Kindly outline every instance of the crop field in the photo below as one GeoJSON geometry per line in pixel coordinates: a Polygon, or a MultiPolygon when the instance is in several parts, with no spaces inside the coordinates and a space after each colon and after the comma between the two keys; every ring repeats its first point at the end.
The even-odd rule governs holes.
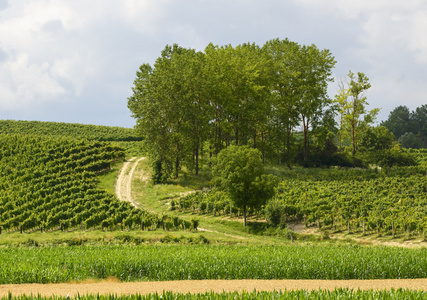
{"type": "Polygon", "coordinates": [[[408,249],[385,247],[337,246],[326,245],[318,246],[208,246],[174,245],[168,246],[144,245],[142,246],[91,246],[8,248],[0,248],[0,284],[21,283],[50,283],[76,281],[82,281],[88,279],[103,279],[113,276],[122,281],[155,281],[178,280],[229,279],[380,279],[427,278],[427,249],[408,249]]]}
{"type": "Polygon", "coordinates": [[[138,136],[133,129],[127,128],[95,125],[75,124],[71,123],[53,122],[27,121],[4,120],[0,120],[0,134],[27,134],[41,136],[51,136],[62,137],[64,136],[95,141],[140,141],[142,138],[138,136]]]}
{"type": "MultiPolygon", "coordinates": [[[[141,208],[134,208],[129,203],[120,201],[110,192],[99,184],[100,176],[109,173],[113,164],[119,164],[132,152],[140,152],[133,131],[99,126],[87,127],[76,124],[1,121],[0,129],[0,284],[54,283],[96,281],[111,278],[121,282],[186,280],[305,279],[348,280],[427,278],[427,247],[415,249],[391,247],[347,245],[343,242],[319,242],[316,238],[292,242],[281,236],[272,236],[243,229],[238,217],[241,212],[220,192],[214,190],[194,193],[181,197],[164,195],[147,182],[147,189],[153,190],[150,195],[141,187],[135,188],[141,208]],[[190,219],[209,229],[203,235],[181,229],[189,228],[190,219]],[[167,211],[162,203],[167,203],[167,211]]],[[[427,180],[425,173],[425,152],[418,151],[421,164],[415,167],[376,170],[310,169],[269,169],[281,178],[275,199],[284,206],[287,221],[304,223],[322,230],[375,233],[379,235],[404,236],[409,240],[415,237],[424,239],[426,230],[427,180]]],[[[160,299],[367,299],[425,299],[425,292],[405,290],[369,291],[343,289],[332,291],[287,291],[267,292],[255,291],[191,294],[165,292],[161,294],[119,296],[85,295],[79,299],[160,299]]],[[[260,230],[271,229],[262,210],[249,210],[252,217],[249,227],[260,224],[260,230]]],[[[53,299],[41,296],[10,296],[6,299],[53,299]]],[[[193,176],[190,185],[177,186],[186,191],[200,184],[193,176]]],[[[162,185],[165,190],[178,190],[172,180],[162,185]]],[[[107,184],[112,191],[115,177],[111,175],[107,184]]],[[[203,178],[200,188],[207,184],[209,176],[203,178]]]]}
{"type": "Polygon", "coordinates": [[[129,203],[121,202],[113,195],[97,187],[97,174],[109,171],[111,162],[124,159],[124,152],[121,148],[105,142],[92,142],[67,138],[51,137],[31,135],[12,134],[1,136],[0,143],[0,233],[17,231],[26,232],[37,230],[44,231],[48,230],[85,229],[102,226],[106,228],[120,224],[131,227],[136,224],[140,227],[143,221],[151,226],[159,223],[156,218],[143,210],[133,208],[129,203]]]}
{"type": "MultiPolygon", "coordinates": [[[[282,180],[276,190],[275,199],[282,205],[286,221],[302,222],[307,226],[314,226],[334,231],[346,231],[350,233],[359,232],[365,234],[372,234],[398,236],[403,236],[407,239],[414,237],[425,239],[427,227],[427,179],[424,166],[381,170],[321,170],[315,173],[294,171],[288,171],[282,176],[282,180]]],[[[235,217],[239,212],[223,192],[215,190],[209,190],[190,194],[171,203],[171,209],[182,211],[192,211],[219,217],[230,215],[235,217]]],[[[251,210],[252,215],[263,216],[263,210],[251,210]]]]}
{"type": "Polygon", "coordinates": [[[315,299],[319,300],[326,299],[348,299],[352,300],[371,299],[398,300],[396,299],[423,299],[427,296],[426,292],[400,289],[396,290],[382,290],[378,291],[370,290],[366,291],[362,290],[337,289],[332,291],[327,290],[309,291],[304,290],[290,291],[276,291],[272,292],[256,291],[228,292],[217,293],[213,292],[199,293],[195,294],[187,293],[178,293],[168,292],[148,294],[144,295],[140,294],[122,295],[78,295],[74,297],[64,296],[54,296],[54,297],[35,295],[27,295],[16,297],[12,295],[0,298],[0,300],[164,300],[168,299],[172,300],[213,299],[240,299],[244,300],[261,299],[273,299],[277,300],[282,299],[315,299]]]}

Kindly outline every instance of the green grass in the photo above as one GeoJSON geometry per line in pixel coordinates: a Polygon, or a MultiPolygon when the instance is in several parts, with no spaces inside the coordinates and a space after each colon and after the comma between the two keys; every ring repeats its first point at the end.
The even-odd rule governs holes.
{"type": "Polygon", "coordinates": [[[182,180],[170,181],[163,184],[151,184],[151,165],[149,159],[146,159],[139,162],[135,171],[144,173],[144,177],[148,178],[148,182],[142,182],[138,176],[134,176],[133,186],[132,187],[135,200],[139,203],[141,207],[154,212],[163,213],[169,210],[169,205],[170,199],[178,197],[182,194],[192,191],[193,187],[188,185],[188,181],[182,180]],[[187,182],[187,186],[180,185],[183,182],[187,182]]]}
{"type": "MultiPolygon", "coordinates": [[[[144,245],[128,246],[120,245],[52,247],[12,247],[0,248],[0,284],[16,283],[38,283],[80,281],[91,279],[102,279],[113,276],[122,281],[145,281],[223,279],[380,279],[423,278],[427,277],[427,249],[405,249],[385,247],[341,246],[324,245],[308,246],[297,245],[287,246],[232,246],[190,245],[144,245]]],[[[195,237],[193,243],[203,243],[204,237],[195,237]]]]}
{"type": "Polygon", "coordinates": [[[115,194],[115,184],[120,172],[121,167],[123,166],[124,162],[119,162],[112,164],[111,169],[110,171],[102,173],[98,176],[99,181],[98,186],[98,188],[103,189],[110,193],[111,194],[115,194]]]}
{"type": "Polygon", "coordinates": [[[209,292],[193,294],[189,293],[182,293],[164,292],[160,294],[156,293],[144,295],[139,294],[123,295],[80,295],[72,297],[66,296],[48,296],[26,295],[17,297],[12,295],[0,298],[0,300],[170,300],[215,299],[240,299],[245,300],[266,299],[273,299],[277,300],[286,299],[315,299],[319,300],[328,299],[328,300],[341,299],[359,300],[364,299],[382,299],[386,300],[409,299],[426,299],[427,293],[423,291],[407,290],[401,289],[393,290],[368,290],[336,289],[332,291],[326,290],[318,290],[308,291],[304,290],[288,291],[275,291],[271,292],[265,291],[258,291],[224,292],[221,293],[209,292]]]}

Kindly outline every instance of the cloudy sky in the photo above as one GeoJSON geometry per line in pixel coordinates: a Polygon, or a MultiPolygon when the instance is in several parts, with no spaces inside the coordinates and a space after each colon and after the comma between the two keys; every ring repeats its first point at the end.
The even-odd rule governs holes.
{"type": "MultiPolygon", "coordinates": [[[[0,0],[0,119],[55,121],[131,127],[136,123],[127,108],[127,99],[130,95],[136,71],[143,62],[153,64],[165,45],[176,43],[182,46],[202,51],[210,42],[219,45],[254,42],[261,46],[268,40],[276,38],[287,38],[301,44],[314,44],[321,49],[329,49],[338,61],[333,76],[342,78],[349,70],[366,73],[373,87],[366,93],[371,107],[381,107],[379,120],[386,119],[390,111],[400,105],[406,105],[412,110],[427,102],[427,1],[423,0],[249,0],[11,0],[0,0]]],[[[336,83],[332,83],[329,89],[332,98],[337,88],[336,83]]]]}

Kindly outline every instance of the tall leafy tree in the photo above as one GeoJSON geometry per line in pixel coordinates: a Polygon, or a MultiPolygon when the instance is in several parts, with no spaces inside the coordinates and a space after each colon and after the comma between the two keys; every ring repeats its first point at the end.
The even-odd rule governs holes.
{"type": "Polygon", "coordinates": [[[342,94],[335,98],[342,102],[340,105],[344,124],[341,126],[348,130],[352,148],[352,153],[356,154],[358,150],[358,145],[363,136],[363,134],[368,127],[368,125],[374,122],[379,111],[379,109],[375,108],[371,110],[367,110],[368,101],[365,93],[371,86],[368,78],[364,73],[358,72],[357,75],[350,71],[349,72],[346,79],[346,90],[338,92],[342,94]]]}
{"type": "Polygon", "coordinates": [[[382,122],[381,125],[387,127],[389,131],[393,133],[396,138],[398,138],[407,132],[412,132],[411,123],[411,112],[407,106],[398,106],[392,111],[390,113],[387,120],[382,122]]]}
{"type": "Polygon", "coordinates": [[[275,39],[267,42],[264,46],[265,51],[270,57],[272,61],[270,92],[272,110],[272,114],[268,119],[266,124],[269,132],[269,142],[273,149],[281,149],[281,161],[287,163],[289,168],[295,157],[295,146],[294,129],[300,121],[298,105],[301,90],[299,87],[300,67],[300,45],[287,39],[283,40],[275,39]]]}
{"type": "Polygon", "coordinates": [[[425,104],[421,106],[416,108],[412,115],[412,122],[415,130],[414,134],[417,134],[423,142],[423,146],[427,148],[427,104],[425,104]]]}
{"type": "Polygon", "coordinates": [[[166,46],[152,68],[148,65],[142,65],[134,83],[133,94],[129,99],[128,106],[137,120],[137,127],[144,137],[147,148],[155,160],[160,160],[167,173],[173,173],[176,178],[183,162],[190,161],[195,149],[198,153],[201,137],[208,121],[205,106],[202,107],[203,99],[203,87],[198,79],[202,61],[201,55],[192,50],[173,45],[174,46],[166,46]]]}
{"type": "Polygon", "coordinates": [[[301,75],[299,76],[301,93],[299,103],[299,110],[303,127],[303,149],[304,161],[307,160],[309,144],[309,133],[310,129],[313,131],[322,124],[322,121],[328,108],[332,103],[327,94],[327,83],[333,80],[331,76],[331,71],[336,62],[329,50],[320,50],[314,45],[309,46],[303,46],[301,50],[302,61],[301,68],[301,75]]]}
{"type": "Polygon", "coordinates": [[[214,162],[212,170],[213,180],[214,184],[225,191],[235,206],[243,209],[243,225],[246,226],[247,208],[261,208],[274,194],[275,188],[278,183],[277,178],[272,175],[265,175],[260,151],[246,146],[230,146],[220,152],[217,158],[214,162]]]}

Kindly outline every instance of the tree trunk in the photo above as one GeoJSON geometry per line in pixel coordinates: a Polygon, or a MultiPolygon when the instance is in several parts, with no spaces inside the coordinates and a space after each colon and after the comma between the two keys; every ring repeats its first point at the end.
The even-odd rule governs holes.
{"type": "Polygon", "coordinates": [[[264,142],[264,133],[262,130],[261,135],[261,144],[262,160],[263,165],[265,162],[265,157],[264,142]]]}
{"type": "Polygon", "coordinates": [[[395,238],[395,232],[394,221],[392,221],[392,238],[395,238]]]}
{"type": "Polygon", "coordinates": [[[307,161],[308,153],[307,154],[308,150],[308,129],[309,123],[308,118],[306,121],[304,116],[303,115],[303,127],[304,139],[303,150],[304,162],[306,162],[307,161]]]}
{"type": "Polygon", "coordinates": [[[256,130],[254,130],[253,137],[253,147],[255,150],[256,146],[256,130]]]}
{"type": "Polygon", "coordinates": [[[245,228],[246,226],[246,207],[244,204],[243,209],[243,222],[245,228]]]}
{"type": "Polygon", "coordinates": [[[196,163],[194,164],[196,165],[195,170],[195,175],[198,175],[199,171],[199,146],[197,146],[195,150],[196,163]]]}
{"type": "Polygon", "coordinates": [[[363,234],[364,236],[365,234],[365,221],[363,218],[362,222],[363,234]]]}
{"type": "Polygon", "coordinates": [[[179,157],[177,154],[175,164],[175,178],[178,178],[179,172],[179,157]]]}

